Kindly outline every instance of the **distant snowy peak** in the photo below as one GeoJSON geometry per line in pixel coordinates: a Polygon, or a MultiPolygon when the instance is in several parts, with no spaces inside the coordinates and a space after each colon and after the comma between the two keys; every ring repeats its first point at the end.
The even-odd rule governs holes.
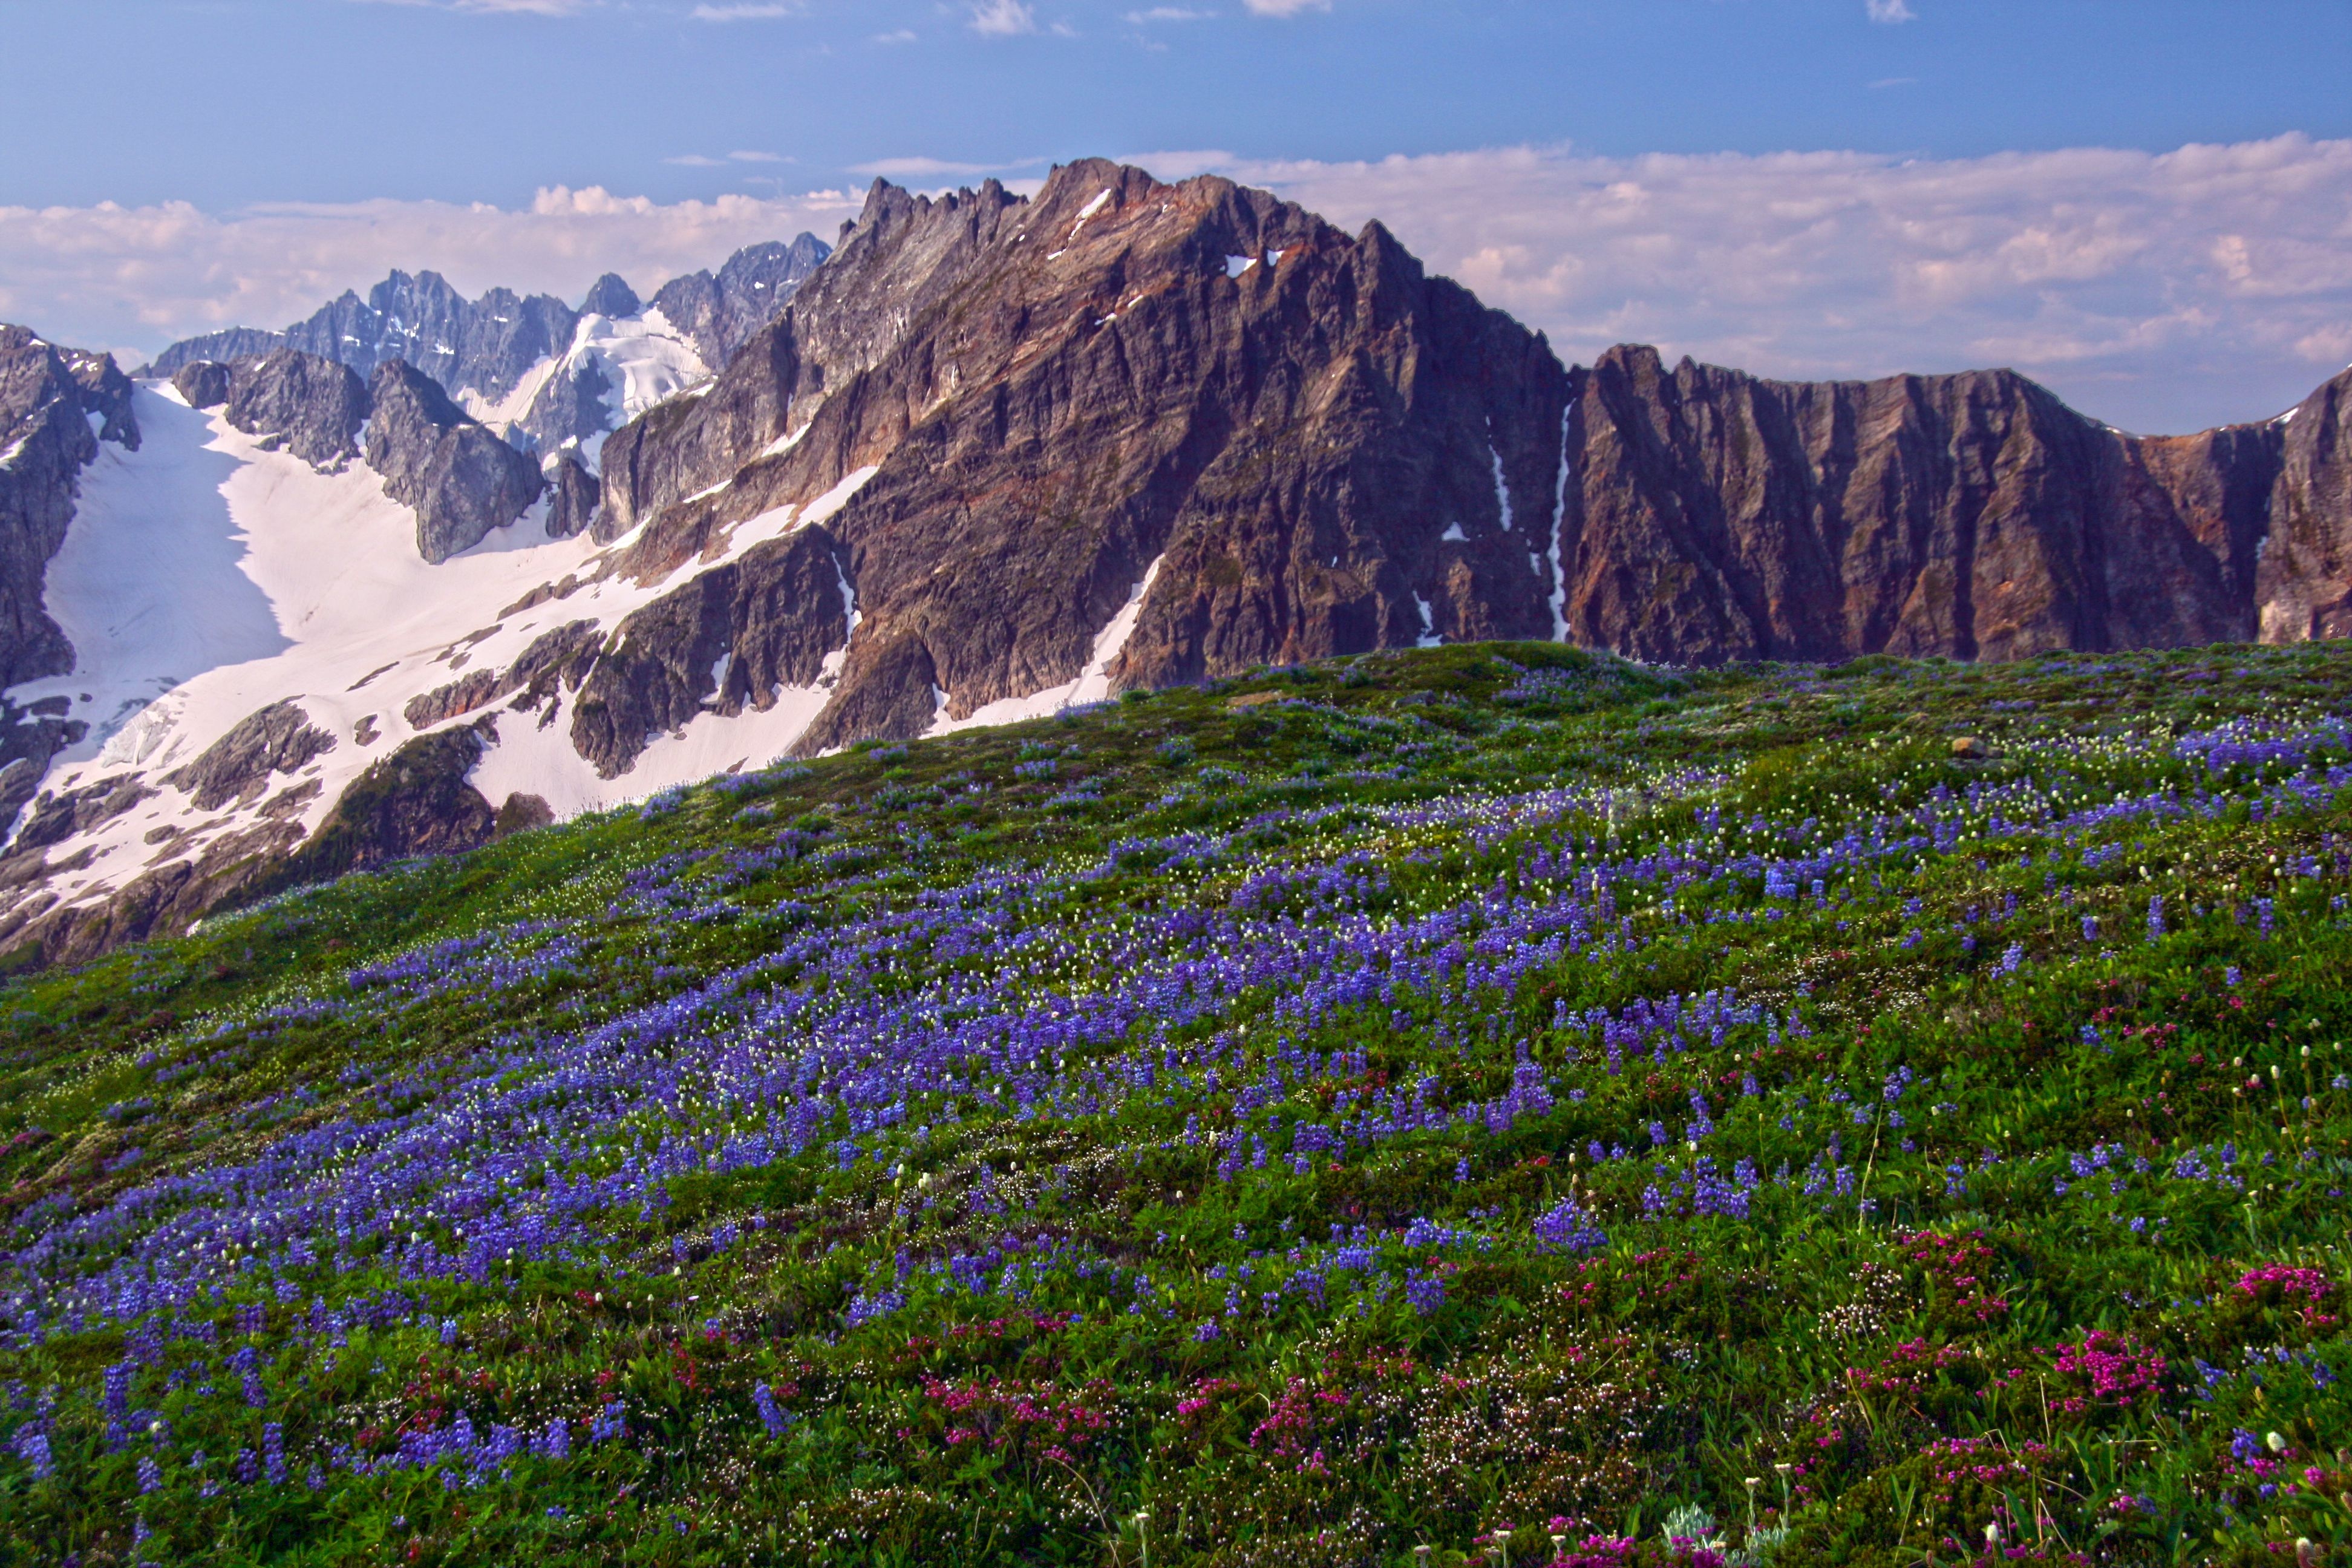
{"type": "Polygon", "coordinates": [[[536,363],[505,398],[494,401],[468,387],[460,397],[469,413],[519,445],[550,455],[572,451],[593,468],[606,434],[651,407],[708,379],[712,372],[693,344],[656,308],[615,316],[592,311],[578,317],[572,339],[562,351],[536,363]]]}
{"type": "Polygon", "coordinates": [[[537,363],[559,352],[571,337],[576,313],[562,301],[548,295],[521,296],[498,288],[469,302],[435,271],[408,274],[395,269],[363,299],[349,290],[309,319],[259,342],[249,329],[236,329],[175,343],[155,360],[150,374],[166,375],[196,360],[227,360],[283,346],[342,363],[364,377],[385,361],[399,358],[451,389],[469,388],[493,398],[502,397],[537,363]]]}
{"type": "Polygon", "coordinates": [[[339,362],[365,378],[381,363],[397,358],[429,375],[487,423],[527,435],[545,451],[588,443],[650,404],[719,369],[741,343],[775,316],[831,251],[824,243],[805,233],[791,243],[767,242],[740,249],[716,274],[701,271],[669,280],[647,305],[617,273],[600,277],[576,309],[551,296],[494,289],[469,301],[436,271],[394,272],[362,297],[349,290],[308,319],[279,332],[240,327],[184,340],[160,353],[145,374],[167,378],[194,362],[232,362],[289,348],[339,362]],[[633,337],[650,341],[641,348],[625,344],[633,337]]]}

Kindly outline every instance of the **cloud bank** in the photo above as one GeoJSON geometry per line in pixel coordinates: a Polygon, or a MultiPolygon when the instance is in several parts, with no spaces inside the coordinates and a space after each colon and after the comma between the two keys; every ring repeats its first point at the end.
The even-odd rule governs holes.
{"type": "Polygon", "coordinates": [[[2291,135],[2251,143],[2188,146],[2168,154],[2084,148],[1959,160],[1911,160],[1849,153],[1601,158],[1523,148],[1349,163],[1247,162],[1193,153],[1168,159],[1267,185],[1349,227],[1378,217],[1428,264],[1547,333],[1562,356],[1586,362],[1614,342],[1651,342],[1675,353],[1785,377],[1843,378],[2008,364],[2046,382],[2084,411],[2144,433],[2179,431],[2274,414],[2352,361],[2352,142],[2291,135]]]}
{"type": "MultiPolygon", "coordinates": [[[[2142,432],[2181,430],[2273,415],[2352,360],[2352,143],[2293,137],[2159,154],[2086,148],[1959,160],[1910,160],[1850,153],[1600,158],[1528,147],[1353,163],[1247,161],[1219,153],[1160,153],[1136,159],[1171,179],[1206,167],[1276,189],[1350,227],[1378,217],[1428,263],[1546,332],[1564,357],[1585,361],[1621,340],[1784,377],[1856,377],[2008,364],[2045,381],[2084,411],[2142,432]]],[[[812,229],[826,238],[860,204],[853,191],[669,204],[553,187],[525,209],[390,201],[208,215],[185,205],[0,210],[0,317],[140,359],[176,337],[227,324],[279,326],[394,268],[440,269],[469,294],[494,284],[576,297],[607,268],[646,289],[750,243],[812,229]]],[[[975,166],[908,156],[867,165],[929,184],[975,166]]]]}

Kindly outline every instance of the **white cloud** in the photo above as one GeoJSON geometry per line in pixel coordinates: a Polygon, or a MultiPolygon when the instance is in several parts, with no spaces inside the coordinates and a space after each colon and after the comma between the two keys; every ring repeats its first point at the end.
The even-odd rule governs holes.
{"type": "Polygon", "coordinates": [[[1146,9],[1125,13],[1123,19],[1132,25],[1142,26],[1171,23],[1182,23],[1213,18],[1218,13],[1171,5],[1158,5],[1146,9]]]}
{"type": "Polygon", "coordinates": [[[918,41],[918,35],[910,29],[899,28],[890,32],[875,35],[872,41],[876,43],[889,46],[913,43],[918,41]]]}
{"type": "Polygon", "coordinates": [[[971,29],[984,36],[1013,36],[1035,33],[1037,28],[1032,6],[1018,0],[973,0],[970,6],[971,29]]]}
{"type": "MultiPolygon", "coordinates": [[[[2081,409],[2134,429],[2183,430],[2277,413],[2352,357],[2352,142],[2291,137],[2163,153],[2088,148],[1934,161],[1847,153],[1584,157],[1567,150],[1517,148],[1351,163],[1249,162],[1213,150],[1135,156],[1165,178],[1212,170],[1274,188],[1352,229],[1379,217],[1428,264],[1546,332],[1563,357],[1584,362],[1622,340],[1783,377],[1860,377],[2007,363],[2047,382],[2081,409]]],[[[228,324],[279,326],[396,267],[438,268],[470,295],[494,284],[575,297],[604,269],[651,282],[718,262],[740,245],[813,230],[826,238],[860,204],[851,192],[671,204],[555,186],[524,210],[416,201],[265,207],[222,217],[178,202],[143,207],[0,207],[0,319],[26,322],[63,342],[124,352],[134,363],[177,337],[228,324]]],[[[876,160],[857,172],[929,184],[1030,167],[909,157],[876,160]]]]}
{"type": "Polygon", "coordinates": [[[729,153],[728,158],[733,162],[767,163],[790,162],[794,161],[773,152],[751,150],[739,150],[729,153]]]}
{"type": "Polygon", "coordinates": [[[1907,0],[1865,0],[1867,14],[1873,23],[1891,25],[1916,20],[1916,16],[1910,7],[1907,0]]]}
{"type": "Polygon", "coordinates": [[[724,160],[699,153],[690,153],[664,158],[663,163],[674,165],[706,168],[724,166],[724,160]]]}
{"type": "Polygon", "coordinates": [[[2007,363],[2046,381],[2078,407],[2133,429],[2181,430],[2275,414],[2352,356],[2352,143],[2290,135],[2255,143],[2188,146],[2166,154],[2091,148],[1933,161],[1848,153],[1600,158],[1528,147],[1351,163],[1251,162],[1202,152],[1137,160],[1169,175],[1208,168],[1276,189],[1350,228],[1379,217],[1428,264],[1546,332],[1563,356],[1587,362],[1614,342],[1635,341],[1775,376],[1836,379],[2007,363]]]}
{"type": "Polygon", "coordinates": [[[1309,10],[1328,11],[1331,7],[1331,0],[1245,0],[1247,9],[1255,15],[1283,17],[1292,16],[1309,10]]]}
{"type": "Polygon", "coordinates": [[[800,13],[799,4],[777,3],[698,4],[689,14],[694,19],[712,23],[725,23],[748,20],[779,19],[797,16],[800,13]]]}
{"type": "Polygon", "coordinates": [[[740,246],[812,231],[827,239],[862,204],[855,193],[827,190],[770,200],[738,195],[670,204],[560,186],[541,190],[529,209],[389,200],[335,205],[283,205],[218,217],[181,201],[140,207],[0,207],[0,320],[35,323],[60,342],[112,350],[133,365],[176,338],[230,325],[278,327],[307,316],[345,289],[365,289],[393,268],[438,269],[468,296],[496,285],[576,299],[606,269],[651,283],[719,263],[740,246]]]}

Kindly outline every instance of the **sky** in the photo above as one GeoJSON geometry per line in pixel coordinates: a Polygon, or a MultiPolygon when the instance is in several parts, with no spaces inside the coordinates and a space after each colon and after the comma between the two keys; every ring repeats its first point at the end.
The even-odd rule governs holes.
{"type": "Polygon", "coordinates": [[[2153,434],[2275,414],[2352,358],[2352,0],[1,0],[0,317],[136,360],[179,336],[228,323],[280,325],[395,267],[439,268],[468,293],[497,284],[576,296],[608,268],[646,290],[752,240],[835,229],[876,175],[926,189],[995,175],[1020,189],[1076,156],[1121,156],[1171,178],[1208,171],[1269,186],[1351,227],[1377,217],[1437,269],[1544,331],[1570,359],[1628,340],[1774,375],[1845,377],[2013,364],[2101,419],[2153,434]]]}

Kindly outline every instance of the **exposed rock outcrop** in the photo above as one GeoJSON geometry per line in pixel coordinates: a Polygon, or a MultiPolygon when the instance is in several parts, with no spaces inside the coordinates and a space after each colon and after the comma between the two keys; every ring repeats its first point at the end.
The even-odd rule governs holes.
{"type": "MultiPolygon", "coordinates": [[[[625,569],[647,578],[685,567],[754,516],[823,516],[861,615],[833,701],[800,741],[804,751],[927,728],[943,689],[950,716],[1076,678],[1113,615],[1158,564],[1108,677],[1113,686],[1174,684],[1270,663],[1436,640],[1554,636],[1654,660],[1837,659],[1876,651],[1962,658],[2352,632],[2352,521],[2337,378],[2284,422],[2149,439],[2110,431],[2010,371],[1793,384],[1617,348],[1589,369],[1562,366],[1542,339],[1424,270],[1376,224],[1351,238],[1290,204],[1209,177],[1165,186],[1137,171],[1093,161],[1061,169],[1027,202],[990,184],[933,201],[878,183],[837,252],[700,396],[660,405],[606,441],[597,539],[635,534],[625,569]]],[[[658,725],[683,706],[706,625],[645,626],[627,689],[669,693],[630,715],[658,725]]],[[[581,745],[604,768],[631,748],[599,736],[581,745]]]]}
{"type": "MultiPolygon", "coordinates": [[[[259,359],[242,359],[227,366],[224,416],[232,426],[247,434],[278,437],[285,448],[316,468],[329,468],[358,457],[357,434],[370,416],[370,391],[354,372],[338,361],[282,347],[259,359]]],[[[211,391],[209,373],[198,371],[199,391],[211,391]]],[[[192,406],[207,406],[189,397],[192,406]]]]}
{"type": "Polygon", "coordinates": [[[591,287],[580,308],[581,314],[599,314],[614,317],[625,317],[637,314],[642,307],[638,297],[625,279],[616,274],[608,272],[600,277],[591,287]]]}
{"type": "Polygon", "coordinates": [[[1651,349],[1616,349],[1583,375],[1570,427],[1568,506],[1560,528],[1564,616],[1571,639],[1645,658],[1703,662],[1753,658],[1836,659],[1871,652],[2006,659],[2053,648],[2195,644],[2252,635],[2250,506],[2269,488],[2273,443],[2260,426],[2154,443],[2122,437],[2075,414],[2041,387],[2008,371],[1836,384],[1780,384],[1686,361],[1669,372],[1651,349]]]}
{"type": "Polygon", "coordinates": [[[581,686],[571,731],[575,749],[606,778],[626,772],[654,735],[682,727],[705,710],[726,716],[772,708],[782,688],[816,686],[829,675],[828,659],[848,641],[849,605],[844,595],[840,542],[822,527],[813,527],[748,549],[734,561],[705,572],[624,620],[581,686]]]}
{"type": "Polygon", "coordinates": [[[466,778],[497,732],[494,720],[487,717],[475,722],[416,737],[370,767],[346,789],[316,831],[271,879],[271,886],[289,886],[328,879],[416,855],[449,853],[479,847],[492,837],[498,814],[466,778]]]}
{"type": "Polygon", "coordinates": [[[493,529],[513,523],[539,499],[543,484],[537,464],[458,408],[431,377],[396,358],[378,366],[369,388],[373,407],[367,428],[366,460],[384,479],[386,492],[417,512],[417,548],[426,562],[437,563],[481,541],[493,529]]]}
{"type": "Polygon", "coordinates": [[[2284,642],[2352,635],[2352,370],[2347,370],[2317,389],[2283,421],[2263,428],[2276,434],[2281,448],[2277,476],[2268,500],[2269,541],[2256,574],[2257,611],[2263,640],[2284,642]]]}
{"type": "Polygon", "coordinates": [[[173,387],[190,407],[201,410],[219,406],[226,402],[230,395],[231,373],[229,365],[216,361],[197,360],[180,366],[171,378],[173,387]]]}
{"type": "Polygon", "coordinates": [[[299,703],[289,700],[272,704],[246,717],[188,764],[164,775],[165,781],[187,792],[200,809],[212,812],[236,798],[257,799],[273,773],[294,773],[337,744],[334,736],[312,724],[299,703]]]}
{"type": "Polygon", "coordinates": [[[128,773],[112,775],[59,795],[43,794],[34,803],[32,811],[9,844],[11,854],[58,845],[77,834],[87,832],[132,809],[159,793],[128,773]]]}
{"type": "Polygon", "coordinates": [[[550,497],[544,527],[549,538],[569,538],[587,530],[593,525],[600,498],[600,486],[597,479],[577,457],[566,451],[549,461],[542,469],[550,497]]]}

